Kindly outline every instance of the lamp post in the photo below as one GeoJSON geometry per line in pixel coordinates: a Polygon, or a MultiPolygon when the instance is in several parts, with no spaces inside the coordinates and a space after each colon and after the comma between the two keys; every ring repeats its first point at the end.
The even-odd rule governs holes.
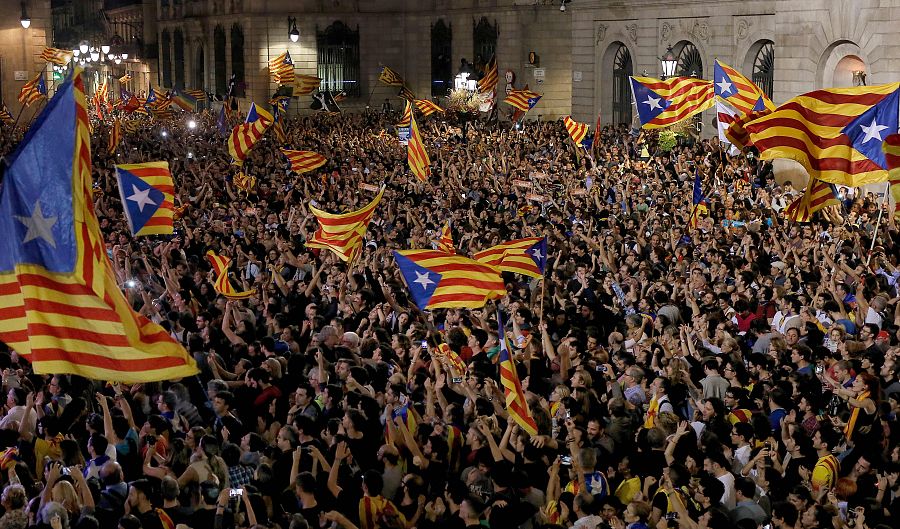
{"type": "Polygon", "coordinates": [[[669,46],[666,52],[660,60],[662,71],[662,77],[664,80],[675,75],[676,67],[677,69],[678,60],[673,51],[671,46],[669,46]]]}
{"type": "Polygon", "coordinates": [[[291,42],[295,43],[299,41],[300,34],[297,28],[296,23],[296,17],[288,17],[289,35],[291,42]]]}
{"type": "Polygon", "coordinates": [[[20,22],[21,26],[25,29],[30,28],[31,20],[27,12],[26,6],[26,2],[23,1],[21,4],[21,13],[20,22]]]}

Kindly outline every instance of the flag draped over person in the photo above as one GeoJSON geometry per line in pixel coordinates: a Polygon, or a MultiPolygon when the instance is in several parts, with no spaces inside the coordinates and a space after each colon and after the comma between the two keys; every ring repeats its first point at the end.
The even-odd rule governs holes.
{"type": "Polygon", "coordinates": [[[694,229],[698,226],[700,218],[708,213],[708,201],[702,190],[702,185],[701,176],[698,169],[695,173],[692,196],[692,210],[689,219],[689,226],[694,229]]]}
{"type": "Polygon", "coordinates": [[[134,164],[116,165],[116,175],[121,199],[129,228],[133,236],[152,235],[173,235],[174,197],[174,184],[167,161],[158,161],[134,164]]]}
{"type": "Polygon", "coordinates": [[[232,260],[228,257],[215,254],[212,250],[209,250],[206,255],[212,266],[213,271],[216,277],[214,284],[214,288],[216,292],[230,299],[246,299],[254,294],[254,290],[242,291],[237,291],[231,284],[228,274],[229,267],[232,260]]]}
{"type": "Polygon", "coordinates": [[[365,233],[375,211],[383,196],[385,188],[383,185],[374,199],[368,204],[356,211],[340,214],[329,213],[311,205],[310,210],[318,221],[319,227],[305,246],[311,248],[318,248],[330,250],[345,262],[353,262],[362,249],[365,233]]]}
{"type": "Polygon", "coordinates": [[[675,124],[696,114],[712,107],[714,103],[714,89],[711,81],[688,77],[675,77],[664,80],[647,77],[631,77],[631,83],[638,116],[641,126],[646,129],[666,127],[675,124]]]}
{"type": "Polygon", "coordinates": [[[394,251],[394,256],[414,303],[421,310],[441,308],[482,308],[488,300],[502,298],[506,293],[505,286],[496,268],[462,256],[429,249],[394,251]]]}
{"type": "Polygon", "coordinates": [[[92,379],[143,382],[178,379],[198,373],[194,360],[163,328],[134,312],[118,286],[93,206],[88,115],[81,70],[76,68],[55,94],[8,162],[0,198],[0,231],[5,235],[0,241],[0,339],[29,360],[36,374],[75,374],[92,379]]]}
{"type": "Polygon", "coordinates": [[[898,132],[898,107],[900,103],[900,82],[881,85],[818,90],[795,97],[771,112],[744,125],[755,147],[759,150],[761,159],[789,158],[800,163],[814,179],[836,184],[856,187],[888,179],[887,167],[882,149],[883,138],[898,132]]]}
{"type": "Polygon", "coordinates": [[[532,277],[542,277],[546,268],[547,258],[547,239],[543,237],[532,237],[507,241],[474,254],[474,259],[480,262],[496,268],[502,271],[518,273],[532,277]]]}
{"type": "Polygon", "coordinates": [[[511,418],[526,432],[530,435],[537,435],[537,425],[529,409],[517,370],[516,365],[511,353],[505,330],[504,322],[500,310],[498,309],[497,318],[500,347],[498,362],[501,384],[504,388],[505,406],[511,418]]]}
{"type": "Polygon", "coordinates": [[[748,114],[752,112],[769,111],[775,110],[775,106],[766,94],[753,82],[734,69],[717,59],[714,66],[713,83],[715,87],[715,95],[727,102],[742,114],[748,114]]]}

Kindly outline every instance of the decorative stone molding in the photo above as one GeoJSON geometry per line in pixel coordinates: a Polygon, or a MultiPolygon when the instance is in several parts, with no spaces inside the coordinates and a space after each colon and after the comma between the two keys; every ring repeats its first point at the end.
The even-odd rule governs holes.
{"type": "Polygon", "coordinates": [[[753,24],[752,20],[746,18],[742,18],[738,20],[735,34],[738,41],[746,40],[750,33],[750,29],[753,24]]]}
{"type": "Polygon", "coordinates": [[[682,23],[682,30],[689,35],[697,39],[705,42],[708,41],[710,34],[709,24],[705,21],[694,20],[692,25],[689,21],[682,23]]]}
{"type": "Polygon", "coordinates": [[[609,26],[601,23],[597,26],[596,31],[596,35],[595,44],[599,45],[603,41],[605,40],[607,31],[609,26]]]}
{"type": "Polygon", "coordinates": [[[632,23],[632,24],[625,26],[626,32],[628,36],[633,43],[637,43],[637,23],[632,23]]]}
{"type": "Polygon", "coordinates": [[[665,43],[670,40],[674,27],[671,23],[667,22],[663,22],[660,32],[660,39],[661,43],[665,43]]]}

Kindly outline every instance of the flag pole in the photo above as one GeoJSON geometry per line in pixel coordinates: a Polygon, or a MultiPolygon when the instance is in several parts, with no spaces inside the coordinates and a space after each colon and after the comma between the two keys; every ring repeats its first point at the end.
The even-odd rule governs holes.
{"type": "Polygon", "coordinates": [[[878,231],[883,215],[884,208],[888,200],[888,197],[890,193],[890,182],[886,182],[885,194],[880,208],[878,217],[872,237],[872,240],[866,260],[865,266],[868,268],[877,238],[878,231]]]}

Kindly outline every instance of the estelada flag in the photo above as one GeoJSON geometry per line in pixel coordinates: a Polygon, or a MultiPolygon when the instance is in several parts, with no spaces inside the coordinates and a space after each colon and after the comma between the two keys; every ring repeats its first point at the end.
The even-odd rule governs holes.
{"type": "Polygon", "coordinates": [[[137,382],[175,380],[198,373],[194,360],[163,328],[134,312],[116,280],[93,204],[88,116],[81,69],[77,67],[57,91],[8,161],[0,197],[0,283],[0,339],[29,360],[36,374],[73,374],[92,379],[137,382]]]}
{"type": "Polygon", "coordinates": [[[466,257],[428,249],[394,251],[394,256],[414,303],[422,310],[441,308],[482,308],[488,300],[502,298],[506,293],[505,285],[497,269],[466,257]]]}
{"type": "Polygon", "coordinates": [[[129,227],[133,235],[171,235],[173,231],[174,199],[174,184],[167,161],[158,161],[133,164],[116,165],[116,173],[121,199],[129,227]]]}

